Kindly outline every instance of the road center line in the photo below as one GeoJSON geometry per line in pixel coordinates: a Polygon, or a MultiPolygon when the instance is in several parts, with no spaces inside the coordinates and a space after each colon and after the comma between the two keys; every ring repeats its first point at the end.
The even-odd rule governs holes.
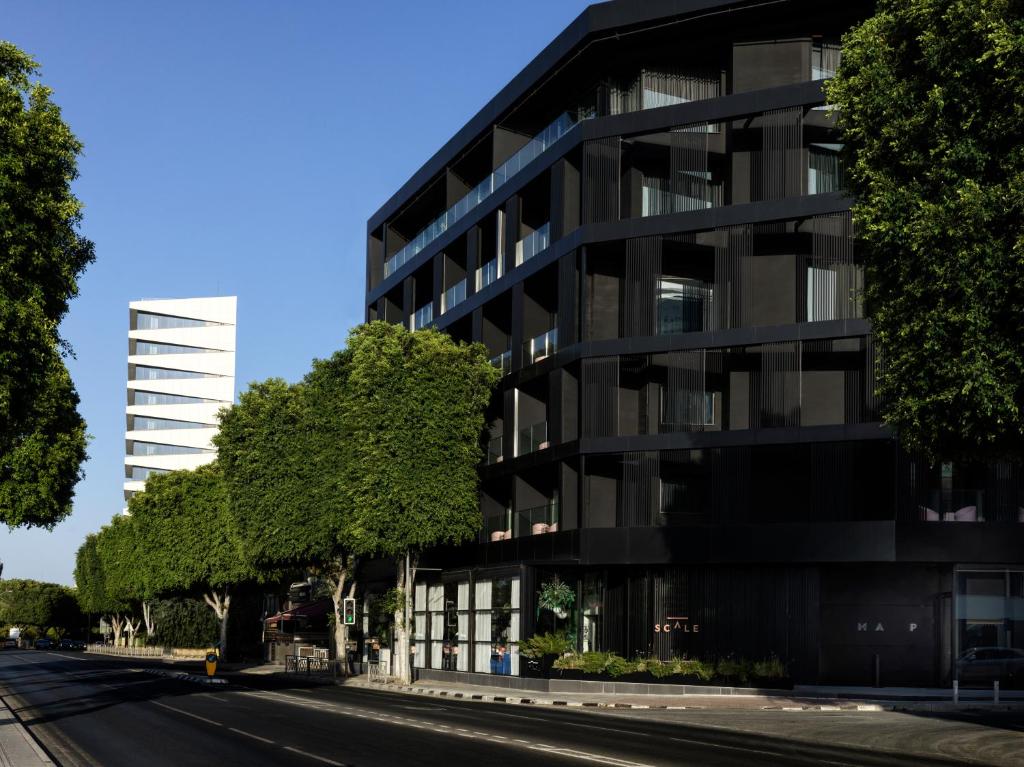
{"type": "Polygon", "coordinates": [[[223,724],[192,713],[178,708],[155,701],[150,701],[152,704],[204,722],[211,725],[219,727],[225,726],[223,724]]]}
{"type": "Polygon", "coordinates": [[[227,728],[233,732],[256,740],[267,744],[276,745],[275,741],[232,727],[227,728]]]}
{"type": "Polygon", "coordinates": [[[284,749],[301,755],[337,767],[348,767],[341,762],[340,762],[314,754],[289,746],[285,746],[284,749]]]}

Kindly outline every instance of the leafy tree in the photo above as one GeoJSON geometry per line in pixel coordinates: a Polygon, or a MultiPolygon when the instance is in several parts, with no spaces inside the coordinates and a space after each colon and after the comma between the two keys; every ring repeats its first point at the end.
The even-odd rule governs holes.
{"type": "Polygon", "coordinates": [[[1024,5],[1018,0],[967,1],[879,0],[874,15],[844,36],[842,66],[826,89],[845,139],[849,188],[855,197],[854,213],[866,266],[866,304],[884,361],[878,383],[886,421],[896,427],[904,444],[936,458],[1020,455],[1024,428],[1024,141],[1024,5]]]}
{"type": "MultiPolygon", "coordinates": [[[[136,526],[132,517],[119,515],[102,529],[98,537],[96,547],[103,572],[104,584],[108,605],[114,614],[113,625],[115,620],[120,622],[123,615],[123,628],[127,630],[129,643],[133,644],[141,622],[135,615],[135,608],[146,596],[142,555],[139,549],[136,526]]],[[[115,628],[115,635],[120,632],[115,628]]]]}
{"type": "Polygon", "coordinates": [[[3,581],[0,587],[0,623],[22,627],[33,627],[39,629],[41,634],[46,634],[51,628],[59,638],[65,631],[81,626],[81,613],[78,609],[73,590],[61,585],[31,580],[12,579],[3,581]]]}
{"type": "Polygon", "coordinates": [[[343,352],[327,360],[317,360],[302,384],[290,385],[278,378],[252,384],[232,409],[222,412],[220,430],[215,440],[229,495],[231,515],[246,552],[257,568],[274,570],[297,566],[316,569],[328,584],[334,607],[335,645],[340,659],[344,657],[349,631],[342,618],[343,598],[355,595],[355,564],[346,537],[347,512],[341,484],[345,445],[341,412],[346,365],[343,352]]]}
{"type": "Polygon", "coordinates": [[[490,363],[484,346],[459,344],[446,335],[430,329],[411,333],[400,326],[377,321],[355,328],[349,335],[347,347],[348,370],[341,412],[347,447],[341,485],[351,517],[348,538],[355,553],[395,558],[398,564],[397,582],[405,594],[405,609],[397,615],[399,672],[408,679],[410,588],[419,554],[425,549],[442,544],[458,544],[471,540],[480,530],[477,469],[482,457],[480,438],[491,391],[500,374],[490,363]]]}
{"type": "Polygon", "coordinates": [[[58,327],[78,289],[77,279],[94,257],[93,245],[77,232],[83,209],[69,187],[78,174],[76,162],[81,147],[50,98],[51,90],[29,79],[38,72],[36,62],[9,42],[0,42],[0,521],[11,526],[53,526],[70,513],[74,487],[81,476],[81,465],[86,456],[85,424],[77,410],[79,400],[60,352],[68,347],[60,338],[58,327]]]}
{"type": "Polygon", "coordinates": [[[227,653],[227,628],[232,587],[260,576],[244,553],[229,514],[226,488],[219,466],[215,463],[190,471],[178,471],[148,478],[145,491],[133,496],[128,504],[137,548],[137,576],[151,594],[177,594],[199,591],[220,622],[220,644],[222,655],[227,653]]]}
{"type": "Polygon", "coordinates": [[[154,639],[164,646],[182,648],[200,648],[207,647],[216,640],[219,629],[218,622],[212,612],[203,604],[193,599],[183,598],[155,600],[152,609],[156,627],[154,639]]]}
{"type": "Polygon", "coordinates": [[[116,576],[112,578],[109,574],[117,569],[116,550],[106,539],[117,533],[111,533],[112,525],[107,525],[97,533],[88,535],[76,554],[75,578],[77,599],[82,610],[88,613],[96,613],[108,619],[113,631],[115,644],[120,643],[123,630],[130,619],[124,614],[131,608],[126,598],[117,591],[119,587],[116,576]]]}

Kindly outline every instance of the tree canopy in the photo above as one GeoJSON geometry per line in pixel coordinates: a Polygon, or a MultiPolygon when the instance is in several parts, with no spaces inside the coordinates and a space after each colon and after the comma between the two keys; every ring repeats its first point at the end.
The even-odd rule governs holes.
{"type": "Polygon", "coordinates": [[[480,439],[490,393],[500,374],[489,362],[485,346],[460,344],[436,330],[408,331],[402,327],[378,321],[355,328],[348,338],[349,374],[342,411],[349,447],[342,480],[352,518],[351,540],[360,553],[398,557],[437,545],[463,543],[478,534],[480,526],[477,468],[482,458],[480,439]]]}
{"type": "Polygon", "coordinates": [[[0,623],[24,627],[33,627],[43,631],[53,628],[61,632],[79,627],[81,623],[81,616],[73,590],[58,584],[19,579],[10,579],[0,582],[0,623]]]}
{"type": "Polygon", "coordinates": [[[936,459],[1020,455],[1024,430],[1024,127],[1024,6],[1019,0],[931,2],[926,0],[879,0],[875,14],[843,37],[843,61],[826,90],[844,137],[849,188],[855,197],[854,216],[866,268],[866,305],[883,358],[878,387],[885,420],[897,429],[903,443],[936,459]]]}
{"type": "Polygon", "coordinates": [[[30,81],[38,67],[30,57],[8,42],[0,42],[0,521],[12,526],[52,526],[70,513],[74,487],[80,477],[86,446],[85,424],[77,409],[79,400],[61,355],[68,347],[59,335],[59,325],[78,289],[77,279],[94,257],[93,244],[78,233],[83,207],[71,192],[71,183],[77,176],[77,157],[83,147],[63,121],[48,87],[30,81]]]}

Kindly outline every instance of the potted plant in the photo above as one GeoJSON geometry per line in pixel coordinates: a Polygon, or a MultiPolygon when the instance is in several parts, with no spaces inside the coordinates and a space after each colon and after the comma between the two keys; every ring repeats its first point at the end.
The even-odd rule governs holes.
{"type": "Polygon", "coordinates": [[[565,619],[574,603],[576,598],[575,590],[556,576],[542,586],[539,594],[538,603],[541,608],[550,610],[560,619],[565,619]]]}
{"type": "Polygon", "coordinates": [[[551,632],[534,636],[527,640],[520,640],[518,644],[520,655],[530,659],[531,665],[536,667],[545,677],[549,676],[552,666],[557,659],[573,650],[573,643],[568,634],[561,632],[551,632]]]}

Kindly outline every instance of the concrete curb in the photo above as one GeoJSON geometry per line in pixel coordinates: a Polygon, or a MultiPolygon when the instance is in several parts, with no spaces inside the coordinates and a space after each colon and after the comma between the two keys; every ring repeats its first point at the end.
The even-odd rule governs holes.
{"type": "MultiPolygon", "coordinates": [[[[355,683],[349,682],[344,686],[349,686],[419,695],[460,699],[471,701],[527,705],[581,708],[627,709],[632,710],[703,710],[709,707],[704,705],[682,706],[655,704],[637,704],[603,701],[590,701],[564,700],[552,698],[523,697],[495,694],[469,693],[405,685],[390,685],[382,683],[355,683]]],[[[796,707],[770,706],[761,706],[760,710],[799,711],[875,711],[894,710],[894,706],[875,703],[851,703],[842,705],[812,704],[796,707]]]]}
{"type": "MultiPolygon", "coordinates": [[[[653,704],[636,704],[607,701],[585,701],[538,697],[523,697],[499,694],[472,693],[438,689],[413,685],[394,685],[383,683],[350,682],[342,683],[347,686],[396,692],[404,694],[449,698],[469,701],[557,707],[639,710],[708,710],[715,706],[701,705],[688,706],[653,704]]],[[[807,704],[795,706],[771,705],[757,706],[758,710],[790,712],[827,712],[831,711],[943,713],[960,712],[981,712],[986,713],[1024,711],[1024,702],[1005,702],[997,704],[980,701],[963,701],[957,704],[940,701],[921,701],[917,702],[880,700],[837,703],[807,704]]]]}
{"type": "Polygon", "coordinates": [[[182,671],[171,671],[159,669],[139,669],[141,672],[153,675],[176,679],[180,681],[184,681],[211,686],[219,685],[223,686],[228,684],[228,680],[222,677],[209,677],[182,671]]]}

